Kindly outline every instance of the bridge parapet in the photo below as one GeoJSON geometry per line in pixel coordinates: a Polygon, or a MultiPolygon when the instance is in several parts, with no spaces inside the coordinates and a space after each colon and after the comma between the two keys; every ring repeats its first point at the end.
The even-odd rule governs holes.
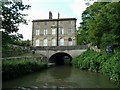
{"type": "Polygon", "coordinates": [[[89,47],[86,45],[81,45],[79,46],[41,46],[31,47],[32,50],[55,50],[53,51],[62,50],[74,50],[87,49],[89,47]]]}

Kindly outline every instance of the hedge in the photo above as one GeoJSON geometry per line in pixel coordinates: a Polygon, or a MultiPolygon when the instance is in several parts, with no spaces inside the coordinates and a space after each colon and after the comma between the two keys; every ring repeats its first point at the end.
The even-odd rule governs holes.
{"type": "Polygon", "coordinates": [[[31,73],[42,70],[46,68],[47,68],[47,63],[43,62],[42,62],[39,60],[9,60],[7,61],[3,61],[2,66],[2,79],[5,80],[11,79],[21,76],[31,73]]]}

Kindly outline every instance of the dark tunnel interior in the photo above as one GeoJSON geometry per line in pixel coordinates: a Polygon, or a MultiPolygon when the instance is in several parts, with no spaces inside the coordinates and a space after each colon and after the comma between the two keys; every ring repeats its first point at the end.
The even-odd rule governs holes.
{"type": "Polygon", "coordinates": [[[56,63],[54,64],[59,65],[70,64],[70,63],[72,59],[72,58],[69,54],[65,53],[57,53],[53,55],[49,58],[49,63],[56,63]]]}

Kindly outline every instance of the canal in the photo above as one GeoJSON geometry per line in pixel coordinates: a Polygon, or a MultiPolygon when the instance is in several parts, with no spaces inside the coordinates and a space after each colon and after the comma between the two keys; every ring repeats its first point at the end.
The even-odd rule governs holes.
{"type": "Polygon", "coordinates": [[[63,65],[65,66],[59,66],[51,67],[47,69],[42,71],[43,72],[39,72],[24,76],[25,77],[22,77],[8,81],[3,82],[3,88],[115,88],[115,84],[114,86],[111,81],[105,76],[98,73],[91,72],[87,71],[83,71],[79,69],[71,67],[72,66],[63,65]]]}

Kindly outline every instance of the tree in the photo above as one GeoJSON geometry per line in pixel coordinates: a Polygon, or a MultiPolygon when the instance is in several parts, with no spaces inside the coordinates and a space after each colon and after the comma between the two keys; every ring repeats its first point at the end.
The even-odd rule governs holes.
{"type": "Polygon", "coordinates": [[[120,25],[120,9],[119,11],[120,6],[120,2],[107,3],[103,3],[97,2],[90,6],[83,12],[82,16],[82,20],[83,20],[81,24],[79,32],[81,33],[81,37],[80,35],[82,41],[86,41],[86,45],[88,43],[92,43],[92,45],[97,45],[99,47],[106,47],[106,45],[109,45],[120,44],[120,29],[119,31],[120,25]]]}
{"type": "MultiPolygon", "coordinates": [[[[95,20],[95,16],[99,13],[100,9],[107,3],[94,3],[94,4],[86,8],[86,9],[82,14],[82,23],[81,21],[78,33],[80,33],[80,36],[78,40],[80,40],[80,43],[78,44],[82,44],[85,43],[83,44],[91,43],[91,42],[89,35],[88,31],[89,33],[89,27],[90,29],[89,24],[90,19],[91,21],[91,22],[95,20]]],[[[93,22],[92,24],[94,25],[93,22]]]]}
{"type": "Polygon", "coordinates": [[[26,9],[27,10],[31,7],[28,5],[24,5],[22,1],[20,2],[18,2],[14,0],[9,0],[11,1],[7,0],[9,1],[3,1],[2,4],[2,43],[3,49],[9,44],[10,44],[24,37],[20,34],[18,33],[17,33],[19,29],[18,27],[20,23],[27,24],[27,20],[23,17],[27,16],[27,14],[22,14],[21,12],[26,9]],[[12,34],[15,33],[17,34],[12,34]]]}
{"type": "Polygon", "coordinates": [[[119,31],[120,23],[120,13],[119,9],[120,7],[120,3],[116,2],[112,3],[108,3],[101,8],[99,13],[96,15],[95,16],[95,20],[93,21],[94,20],[89,20],[89,37],[91,37],[90,39],[92,42],[93,43],[101,47],[105,47],[107,45],[119,44],[120,42],[120,29],[119,31]]]}

